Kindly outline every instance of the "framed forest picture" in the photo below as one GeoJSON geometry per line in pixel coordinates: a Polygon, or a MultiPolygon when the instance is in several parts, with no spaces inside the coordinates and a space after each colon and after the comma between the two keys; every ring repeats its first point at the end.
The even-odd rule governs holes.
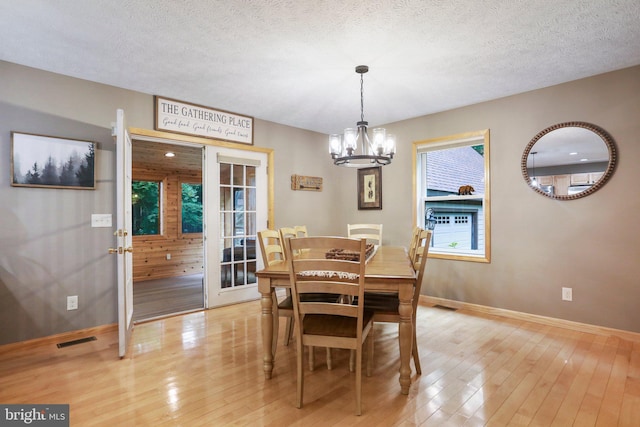
{"type": "Polygon", "coordinates": [[[30,187],[76,189],[95,189],[95,143],[90,141],[77,140],[23,133],[11,132],[11,185],[19,187],[30,187]]]}

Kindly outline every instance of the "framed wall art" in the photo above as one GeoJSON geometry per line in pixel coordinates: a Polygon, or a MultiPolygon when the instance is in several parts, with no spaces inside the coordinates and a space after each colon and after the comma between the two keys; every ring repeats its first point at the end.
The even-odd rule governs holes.
{"type": "Polygon", "coordinates": [[[18,187],[61,188],[66,189],[95,189],[95,142],[15,132],[11,132],[11,185],[18,187]]]}
{"type": "Polygon", "coordinates": [[[381,167],[371,167],[358,169],[358,210],[373,209],[382,209],[381,167]]]}

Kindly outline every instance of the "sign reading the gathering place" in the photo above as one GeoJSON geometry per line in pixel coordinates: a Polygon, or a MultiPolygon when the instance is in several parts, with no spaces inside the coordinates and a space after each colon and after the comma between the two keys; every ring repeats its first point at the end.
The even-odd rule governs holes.
{"type": "Polygon", "coordinates": [[[253,118],[233,113],[161,97],[155,95],[155,130],[165,131],[234,142],[253,145],[253,118]]]}

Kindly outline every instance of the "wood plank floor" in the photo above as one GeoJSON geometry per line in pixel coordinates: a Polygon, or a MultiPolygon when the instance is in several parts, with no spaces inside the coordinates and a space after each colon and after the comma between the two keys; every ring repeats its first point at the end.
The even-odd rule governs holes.
{"type": "Polygon", "coordinates": [[[130,359],[117,359],[117,338],[114,329],[96,335],[98,340],[61,349],[50,343],[0,346],[0,403],[70,403],[71,426],[216,426],[220,425],[313,426],[341,425],[384,426],[640,426],[640,343],[615,337],[575,331],[547,325],[460,310],[455,311],[420,305],[418,315],[418,338],[423,374],[415,376],[409,396],[399,394],[397,325],[375,324],[375,365],[372,377],[363,377],[363,416],[354,416],[354,374],[348,372],[348,353],[334,349],[334,369],[327,371],[323,351],[316,348],[316,370],[306,372],[304,408],[295,409],[295,345],[282,346],[282,323],[273,379],[263,379],[259,301],[142,323],[135,327],[130,359]]]}
{"type": "Polygon", "coordinates": [[[194,274],[175,277],[134,282],[133,289],[134,310],[133,317],[134,321],[142,321],[155,318],[204,308],[203,285],[203,274],[194,274]]]}

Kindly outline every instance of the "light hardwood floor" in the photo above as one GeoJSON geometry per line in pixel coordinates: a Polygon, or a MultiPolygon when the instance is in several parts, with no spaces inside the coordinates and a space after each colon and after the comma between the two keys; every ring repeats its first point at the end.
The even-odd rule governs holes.
{"type": "Polygon", "coordinates": [[[363,377],[363,416],[354,416],[354,374],[348,372],[348,352],[334,349],[333,370],[327,371],[323,351],[316,349],[316,370],[306,371],[304,408],[295,408],[295,345],[282,346],[282,324],[273,378],[265,381],[263,373],[259,301],[136,324],[130,358],[118,360],[116,330],[112,327],[90,332],[98,337],[95,341],[59,349],[51,339],[35,343],[20,343],[0,347],[0,403],[69,403],[71,426],[216,426],[220,425],[321,426],[335,425],[396,426],[636,426],[640,425],[640,343],[616,337],[573,330],[460,309],[455,311],[422,305],[418,308],[418,338],[423,374],[415,377],[409,396],[401,396],[398,381],[397,325],[379,324],[375,326],[375,365],[372,377],[363,377]]]}
{"type": "Polygon", "coordinates": [[[133,319],[137,322],[178,313],[197,310],[204,308],[203,285],[203,273],[182,276],[134,282],[133,289],[133,296],[134,308],[133,319]]]}

